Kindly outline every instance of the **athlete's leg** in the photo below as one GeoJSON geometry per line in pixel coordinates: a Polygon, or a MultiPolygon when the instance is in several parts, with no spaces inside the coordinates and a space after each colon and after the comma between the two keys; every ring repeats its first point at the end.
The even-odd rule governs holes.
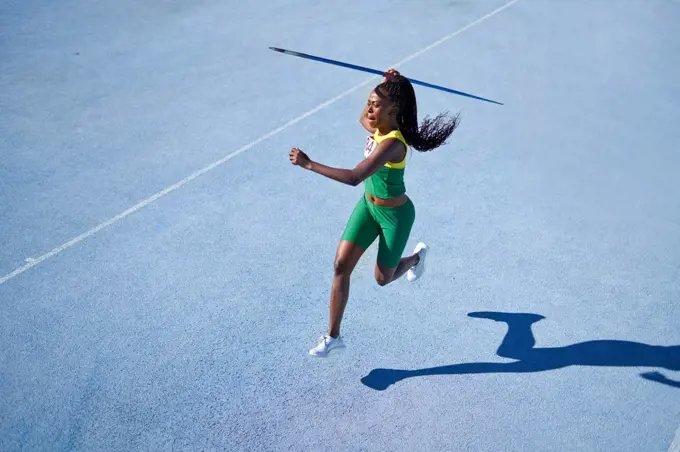
{"type": "Polygon", "coordinates": [[[379,232],[379,226],[369,212],[366,199],[363,195],[356,205],[349,219],[337,249],[334,264],[334,270],[330,301],[329,335],[333,337],[338,337],[340,333],[340,326],[349,295],[350,276],[359,260],[365,251],[378,236],[379,232]]]}
{"type": "Polygon", "coordinates": [[[372,210],[381,228],[378,256],[375,268],[375,279],[379,285],[384,286],[398,279],[408,270],[418,263],[420,258],[419,254],[415,253],[407,257],[401,257],[407,243],[415,217],[415,209],[410,199],[406,204],[395,208],[382,208],[372,205],[372,210]]]}
{"type": "Polygon", "coordinates": [[[346,305],[349,297],[350,283],[350,277],[353,270],[361,257],[365,251],[365,249],[356,244],[346,240],[341,240],[338,246],[334,263],[334,273],[332,283],[330,300],[329,335],[334,338],[340,336],[340,328],[346,305]]]}
{"type": "Polygon", "coordinates": [[[333,349],[341,349],[345,347],[340,336],[340,328],[345,309],[349,296],[351,274],[362,255],[379,234],[379,227],[367,209],[365,197],[361,198],[355,207],[350,217],[336,252],[330,298],[329,329],[327,334],[322,336],[318,344],[309,351],[310,355],[324,358],[333,349]]]}
{"type": "Polygon", "coordinates": [[[384,286],[398,279],[410,269],[419,262],[419,254],[413,254],[411,255],[400,259],[397,267],[388,268],[381,265],[380,261],[376,262],[375,271],[375,279],[380,286],[384,286]]]}

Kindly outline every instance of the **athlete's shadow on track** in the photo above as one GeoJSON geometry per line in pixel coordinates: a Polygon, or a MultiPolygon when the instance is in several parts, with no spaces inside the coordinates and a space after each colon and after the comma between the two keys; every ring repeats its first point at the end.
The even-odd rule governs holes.
{"type": "MultiPolygon", "coordinates": [[[[655,346],[635,342],[612,340],[600,340],[583,342],[562,347],[542,348],[534,348],[535,341],[531,328],[532,324],[543,319],[542,315],[523,313],[471,312],[468,317],[483,318],[507,323],[508,331],[497,351],[498,356],[518,360],[514,362],[502,363],[463,363],[415,370],[375,369],[361,379],[362,383],[375,390],[384,390],[394,383],[409,378],[421,376],[496,373],[514,373],[537,372],[557,369],[572,365],[587,366],[654,367],[680,371],[680,346],[655,346]]],[[[659,372],[648,372],[640,374],[645,379],[665,384],[680,389],[680,382],[669,379],[659,372]]]]}

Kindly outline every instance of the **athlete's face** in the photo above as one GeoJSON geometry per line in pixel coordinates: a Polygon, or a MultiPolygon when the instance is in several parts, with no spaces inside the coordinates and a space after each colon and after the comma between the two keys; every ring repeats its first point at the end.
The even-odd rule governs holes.
{"type": "Polygon", "coordinates": [[[373,128],[378,128],[392,124],[396,116],[397,108],[396,104],[383,95],[378,97],[374,89],[369,96],[367,103],[368,108],[366,114],[369,125],[373,128]]]}

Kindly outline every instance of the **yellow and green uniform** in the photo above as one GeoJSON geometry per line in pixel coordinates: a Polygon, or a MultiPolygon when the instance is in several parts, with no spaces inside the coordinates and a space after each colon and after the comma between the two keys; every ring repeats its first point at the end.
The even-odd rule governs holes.
{"type": "MultiPolygon", "coordinates": [[[[404,204],[398,207],[379,207],[368,201],[364,195],[357,203],[347,223],[342,239],[352,242],[364,249],[368,248],[376,238],[380,237],[378,256],[379,263],[386,268],[393,268],[397,267],[409,237],[412,225],[415,219],[415,208],[410,199],[404,204]]],[[[394,130],[385,135],[379,135],[377,131],[367,138],[363,156],[368,157],[379,143],[390,138],[395,138],[401,141],[407,150],[403,160],[397,163],[388,162],[375,173],[364,181],[365,193],[383,199],[393,199],[405,193],[404,175],[408,150],[408,144],[399,130],[394,130]]]]}

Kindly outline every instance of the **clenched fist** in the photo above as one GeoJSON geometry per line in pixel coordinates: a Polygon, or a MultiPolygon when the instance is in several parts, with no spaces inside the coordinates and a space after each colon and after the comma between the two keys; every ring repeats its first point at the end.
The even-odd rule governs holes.
{"type": "Polygon", "coordinates": [[[299,166],[306,169],[310,169],[309,168],[311,161],[307,155],[303,151],[298,148],[292,148],[289,154],[289,159],[292,164],[299,166]]]}

